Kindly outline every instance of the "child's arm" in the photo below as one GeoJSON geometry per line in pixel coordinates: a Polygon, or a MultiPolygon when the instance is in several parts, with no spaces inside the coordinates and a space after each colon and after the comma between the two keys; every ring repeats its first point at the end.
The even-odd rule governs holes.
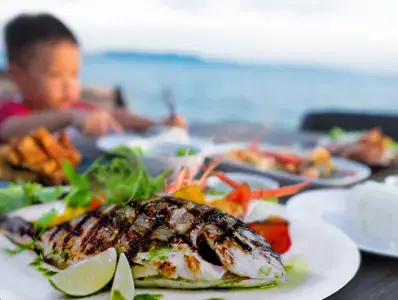
{"type": "Polygon", "coordinates": [[[112,115],[125,129],[137,131],[145,131],[152,126],[156,125],[158,123],[148,118],[135,114],[132,113],[125,109],[121,108],[122,109],[117,109],[112,112],[112,115]]]}
{"type": "Polygon", "coordinates": [[[187,127],[184,120],[181,117],[177,116],[170,117],[164,121],[158,122],[154,121],[150,119],[133,113],[123,108],[117,109],[113,111],[112,115],[125,129],[139,131],[145,131],[152,126],[156,125],[175,126],[186,128],[187,127]]]}
{"type": "Polygon", "coordinates": [[[95,111],[91,112],[82,110],[56,111],[48,111],[37,112],[27,116],[14,116],[7,119],[0,127],[0,136],[2,141],[8,141],[13,137],[18,137],[27,134],[33,130],[38,128],[43,127],[52,132],[66,127],[70,125],[76,126],[85,134],[91,136],[101,136],[109,132],[109,130],[119,133],[123,131],[122,126],[107,113],[103,111],[95,111]]]}
{"type": "Polygon", "coordinates": [[[0,128],[0,136],[2,141],[9,141],[13,137],[18,137],[27,134],[33,130],[42,127],[44,127],[50,131],[54,131],[69,126],[73,121],[73,114],[69,111],[44,111],[33,113],[27,116],[13,116],[4,121],[0,128]]]}

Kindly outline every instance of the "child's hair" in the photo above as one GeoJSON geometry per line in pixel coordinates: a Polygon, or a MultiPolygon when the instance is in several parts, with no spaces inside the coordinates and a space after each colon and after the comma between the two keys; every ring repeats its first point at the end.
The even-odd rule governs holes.
{"type": "Polygon", "coordinates": [[[49,14],[20,14],[7,23],[4,30],[5,42],[8,62],[15,64],[23,64],[32,56],[27,53],[35,46],[42,43],[68,41],[74,44],[78,45],[78,40],[69,28],[57,18],[49,14]]]}

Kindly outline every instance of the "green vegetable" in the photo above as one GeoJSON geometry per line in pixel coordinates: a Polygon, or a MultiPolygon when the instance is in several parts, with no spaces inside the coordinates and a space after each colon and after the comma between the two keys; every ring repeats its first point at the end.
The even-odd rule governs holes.
{"type": "Polygon", "coordinates": [[[146,200],[164,188],[164,184],[165,178],[171,174],[172,170],[167,170],[157,177],[150,176],[147,169],[142,163],[134,151],[130,149],[134,153],[127,157],[119,157],[113,158],[110,162],[106,162],[101,158],[94,162],[84,174],[79,174],[67,163],[63,166],[67,177],[71,183],[72,189],[66,200],[69,207],[86,207],[90,205],[93,198],[100,194],[106,194],[106,201],[110,203],[126,203],[132,201],[146,200]]]}
{"type": "Polygon", "coordinates": [[[141,146],[136,146],[132,148],[127,146],[122,145],[114,148],[111,152],[117,154],[129,157],[130,156],[138,155],[142,155],[144,152],[141,146]]]}
{"type": "Polygon", "coordinates": [[[397,142],[393,140],[389,140],[387,143],[387,148],[390,149],[394,150],[398,150],[398,142],[397,142]]]}
{"type": "Polygon", "coordinates": [[[93,192],[89,189],[82,189],[74,188],[66,198],[65,200],[66,200],[68,207],[74,208],[81,207],[86,207],[90,205],[92,200],[94,196],[93,192]]]}
{"type": "Polygon", "coordinates": [[[165,297],[161,294],[139,294],[141,295],[136,295],[134,298],[134,300],[159,300],[164,298],[165,297]]]}
{"type": "Polygon", "coordinates": [[[190,148],[179,148],[177,151],[177,156],[184,156],[197,154],[198,152],[197,150],[190,148]]]}
{"type": "Polygon", "coordinates": [[[16,248],[12,249],[5,249],[6,252],[11,255],[16,255],[25,251],[31,248],[36,242],[36,240],[33,241],[27,244],[22,244],[17,246],[16,248]]]}
{"type": "Polygon", "coordinates": [[[57,210],[53,208],[53,209],[44,214],[40,217],[35,225],[36,228],[44,228],[48,227],[55,218],[57,215],[57,210]]]}
{"type": "Polygon", "coordinates": [[[151,261],[155,259],[158,260],[166,260],[167,258],[167,254],[173,250],[173,249],[171,246],[167,245],[165,246],[159,246],[152,249],[150,251],[148,256],[148,260],[151,261]]]}
{"type": "Polygon", "coordinates": [[[265,198],[267,199],[263,199],[263,201],[275,203],[279,203],[279,200],[276,198],[265,198]]]}
{"type": "Polygon", "coordinates": [[[63,172],[66,177],[70,183],[74,188],[82,189],[86,189],[86,190],[90,189],[90,183],[88,179],[83,175],[76,172],[72,165],[69,162],[65,161],[63,165],[63,172]]]}
{"type": "Polygon", "coordinates": [[[52,189],[45,189],[42,185],[35,183],[26,183],[24,184],[12,184],[8,187],[0,190],[0,215],[6,214],[15,210],[31,205],[35,204],[44,203],[56,200],[62,195],[64,191],[64,187],[59,187],[52,189]]]}
{"type": "Polygon", "coordinates": [[[206,194],[211,195],[217,196],[221,196],[227,194],[227,192],[222,191],[214,189],[211,189],[207,191],[206,194]]]}
{"type": "Polygon", "coordinates": [[[59,199],[59,198],[64,192],[64,188],[63,188],[59,186],[55,188],[48,191],[46,190],[41,190],[38,195],[39,199],[40,202],[43,203],[53,201],[59,199]]]}
{"type": "Polygon", "coordinates": [[[42,265],[43,261],[39,258],[37,258],[29,264],[31,266],[41,273],[47,278],[49,278],[53,276],[59,272],[57,272],[47,268],[42,267],[42,265]]]}
{"type": "Polygon", "coordinates": [[[344,130],[339,127],[336,127],[332,128],[329,132],[329,136],[334,140],[336,140],[340,135],[344,133],[344,130]]]}

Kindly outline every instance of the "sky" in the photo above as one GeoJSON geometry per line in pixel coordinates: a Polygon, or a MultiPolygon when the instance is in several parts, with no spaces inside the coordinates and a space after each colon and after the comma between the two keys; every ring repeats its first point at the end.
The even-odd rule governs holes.
{"type": "Polygon", "coordinates": [[[121,49],[184,52],[218,58],[241,60],[328,65],[349,68],[357,68],[398,73],[398,0],[204,0],[26,0],[2,0],[0,15],[0,26],[18,12],[28,12],[47,11],[56,14],[76,31],[86,50],[121,49]]]}

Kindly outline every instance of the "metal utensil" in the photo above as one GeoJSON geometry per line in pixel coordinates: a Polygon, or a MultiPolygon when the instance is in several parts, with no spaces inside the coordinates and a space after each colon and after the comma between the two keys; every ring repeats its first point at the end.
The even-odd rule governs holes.
{"type": "Polygon", "coordinates": [[[176,114],[176,109],[175,104],[173,98],[172,92],[170,88],[165,88],[163,91],[163,95],[162,99],[163,101],[166,105],[168,107],[170,116],[175,116],[176,114]]]}

